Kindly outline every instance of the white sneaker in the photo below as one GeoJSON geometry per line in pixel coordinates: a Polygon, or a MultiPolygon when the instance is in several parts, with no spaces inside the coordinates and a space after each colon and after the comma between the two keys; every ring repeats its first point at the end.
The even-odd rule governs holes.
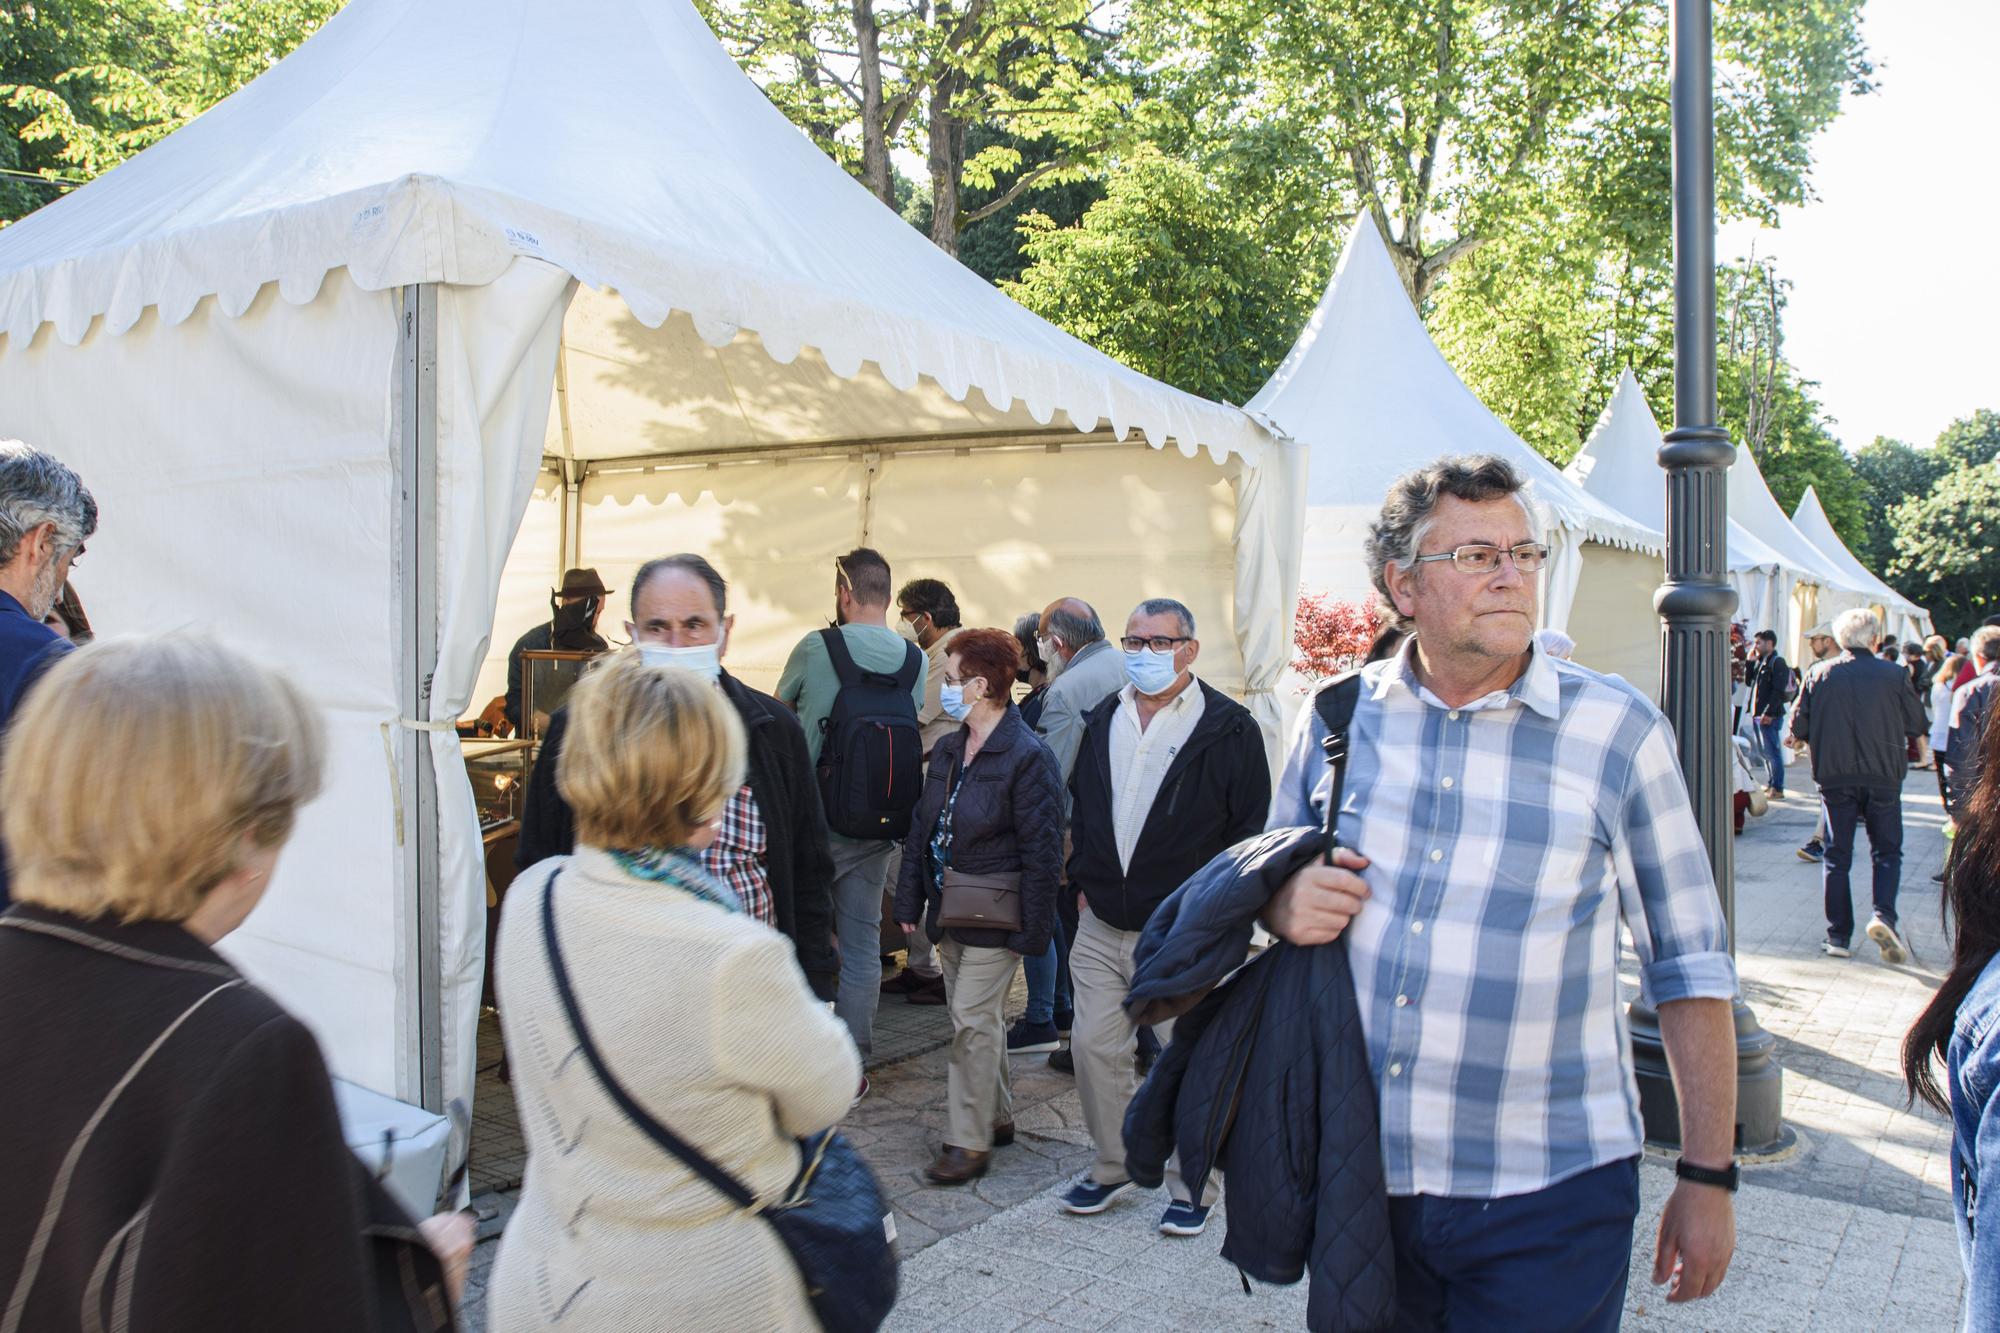
{"type": "Polygon", "coordinates": [[[1877,916],[1867,925],[1866,932],[1870,939],[1877,943],[1884,963],[1898,965],[1908,961],[1910,954],[1907,944],[1895,929],[1877,916]]]}
{"type": "Polygon", "coordinates": [[[1828,956],[1843,959],[1852,957],[1851,950],[1848,946],[1837,944],[1829,940],[1822,942],[1822,951],[1828,956]]]}

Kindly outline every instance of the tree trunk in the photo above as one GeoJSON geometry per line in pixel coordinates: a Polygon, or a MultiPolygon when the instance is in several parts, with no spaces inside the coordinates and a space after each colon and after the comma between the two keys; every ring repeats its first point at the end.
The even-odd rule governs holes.
{"type": "Polygon", "coordinates": [[[858,72],[862,90],[861,126],[863,150],[863,180],[872,193],[893,211],[895,202],[884,101],[879,27],[873,13],[873,0],[853,0],[853,13],[858,55],[858,72]]]}
{"type": "Polygon", "coordinates": [[[956,70],[949,70],[939,78],[933,91],[929,124],[929,150],[928,165],[934,204],[930,238],[944,252],[955,257],[959,254],[960,219],[960,192],[964,166],[966,127],[964,121],[951,109],[953,101],[967,87],[966,75],[956,70]]]}

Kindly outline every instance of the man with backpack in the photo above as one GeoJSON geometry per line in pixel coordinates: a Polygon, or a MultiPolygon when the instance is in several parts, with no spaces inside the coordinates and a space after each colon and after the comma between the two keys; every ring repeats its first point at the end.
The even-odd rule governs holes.
{"type": "Polygon", "coordinates": [[[1797,694],[1794,672],[1778,652],[1776,635],[1771,629],[1757,631],[1750,653],[1751,710],[1760,744],[1769,768],[1769,781],[1765,794],[1774,800],[1784,798],[1784,753],[1782,745],[1782,732],[1785,707],[1797,694]]]}
{"type": "Polygon", "coordinates": [[[774,693],[797,711],[804,730],[828,827],[834,865],[833,912],[841,968],[835,1007],[865,1061],[870,1053],[880,985],[879,942],[883,889],[891,849],[907,832],[910,814],[921,791],[922,750],[917,715],[925,700],[927,663],[923,651],[887,625],[892,590],[890,565],[877,551],[863,547],[836,558],[834,626],[806,635],[791,652],[774,693]]]}

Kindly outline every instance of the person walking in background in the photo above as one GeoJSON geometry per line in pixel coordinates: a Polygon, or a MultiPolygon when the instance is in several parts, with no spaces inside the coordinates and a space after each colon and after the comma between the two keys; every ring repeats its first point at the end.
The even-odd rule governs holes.
{"type": "Polygon", "coordinates": [[[907,840],[895,903],[895,919],[907,932],[927,931],[943,966],[953,1031],[948,1064],[948,1136],[924,1175],[934,1185],[960,1185],[987,1173],[993,1149],[1014,1142],[1004,1009],[1018,961],[1047,949],[1061,867],[1061,792],[1055,759],[1023,721],[1010,696],[1020,658],[1011,632],[971,628],[955,638],[948,654],[942,702],[963,725],[937,742],[907,840]],[[980,928],[944,914],[947,877],[957,874],[1011,885],[1017,913],[1012,923],[980,928]]]}
{"type": "MultiPolygon", "coordinates": [[[[797,712],[811,761],[820,777],[822,805],[826,806],[827,765],[822,763],[837,702],[848,687],[830,653],[829,637],[837,636],[846,657],[857,670],[892,677],[906,688],[911,710],[883,730],[893,748],[905,738],[915,752],[907,767],[919,772],[922,751],[916,719],[926,699],[926,658],[922,651],[886,625],[892,595],[889,563],[873,549],[858,548],[835,560],[835,628],[806,635],[793,649],[782,672],[774,695],[797,712]],[[908,736],[899,738],[891,733],[906,726],[908,736]]],[[[840,971],[836,1008],[864,1062],[872,1050],[872,1032],[881,985],[880,935],[884,885],[893,838],[858,837],[840,831],[835,810],[825,809],[834,871],[832,895],[840,971]]],[[[893,785],[892,773],[868,774],[868,787],[886,791],[893,785]]],[[[841,755],[844,766],[866,768],[871,752],[841,755]]]]}
{"type": "Polygon", "coordinates": [[[1944,658],[1940,664],[1930,686],[1930,733],[1928,739],[1932,750],[1940,795],[1949,821],[1952,815],[1952,802],[1948,779],[1948,752],[1954,690],[1952,684],[1962,663],[1962,654],[1953,653],[1944,658]]]}
{"type": "Polygon", "coordinates": [[[1038,614],[1030,612],[1018,617],[1012,629],[1023,656],[1023,666],[1017,677],[1018,683],[1027,687],[1028,692],[1019,702],[1023,719],[1031,728],[1038,727],[1049,682],[1048,668],[1038,649],[1040,618],[1038,614]]]}
{"type": "Polygon", "coordinates": [[[94,643],[53,665],[14,719],[0,776],[0,816],[14,861],[17,903],[0,918],[0,1004],[12,1020],[0,1030],[0,1129],[8,1146],[0,1226],[0,1324],[41,1333],[113,1329],[396,1333],[450,1329],[473,1241],[471,1221],[455,1212],[416,1225],[347,1147],[325,1063],[313,1035],[215,949],[262,901],[300,810],[321,790],[325,742],[319,715],[293,684],[208,638],[177,635],[94,643]]]}
{"type": "Polygon", "coordinates": [[[1858,824],[1866,827],[1872,860],[1873,916],[1866,930],[1888,964],[1906,962],[1909,948],[1897,930],[1897,900],[1901,874],[1903,826],[1900,801],[1908,739],[1925,731],[1927,726],[1902,667],[1874,654],[1880,624],[1871,610],[1857,609],[1842,613],[1834,622],[1835,636],[1847,654],[1809,675],[1792,716],[1791,739],[1810,747],[1813,776],[1818,786],[1829,832],[1822,869],[1828,932],[1822,949],[1832,957],[1849,958],[1854,922],[1849,872],[1858,824]]]}
{"type": "Polygon", "coordinates": [[[1750,710],[1769,770],[1766,795],[1773,799],[1784,799],[1784,751],[1781,741],[1784,712],[1794,693],[1792,669],[1778,653],[1775,633],[1767,628],[1756,633],[1749,652],[1750,710]]]}
{"type": "Polygon", "coordinates": [[[501,928],[496,962],[503,1029],[514,1058],[513,1088],[530,1152],[520,1201],[503,1236],[490,1285],[488,1327],[494,1333],[557,1329],[817,1330],[819,1326],[791,1255],[764,1216],[737,1206],[660,1145],[608,1093],[597,1063],[647,1112],[768,1205],[783,1197],[802,1167],[798,1137],[832,1126],[849,1110],[862,1068],[844,1027],[813,994],[786,940],[745,911],[739,896],[706,871],[699,854],[716,839],[747,773],[746,734],[726,696],[697,672],[651,668],[636,645],[600,663],[576,685],[556,781],[576,820],[578,851],[529,868],[516,882],[501,928]],[[587,1039],[598,1059],[574,1058],[587,1039]]]}
{"type": "Polygon", "coordinates": [[[1907,1034],[1902,1052],[1905,1083],[1912,1100],[1920,1098],[1950,1117],[1953,1133],[1950,1177],[1954,1215],[1965,1282],[1962,1328],[1970,1332],[2000,1328],[2000,1103],[2000,925],[2000,778],[2000,728],[1987,728],[1974,767],[1990,776],[1967,791],[1958,814],[1958,831],[1946,869],[1943,913],[1953,925],[1953,960],[1947,976],[1907,1034]],[[1944,1083],[1937,1078],[1937,1061],[1945,1065],[1944,1083]]]}
{"type": "MultiPolygon", "coordinates": [[[[1841,651],[1833,636],[1831,624],[1822,622],[1807,631],[1807,644],[1813,658],[1812,664],[1802,676],[1808,674],[1823,664],[1838,659],[1841,651]]],[[[1822,803],[1817,809],[1815,830],[1811,838],[1797,850],[1799,860],[1817,864],[1823,862],[1825,842],[1827,834],[1825,809],[1822,803]]]]}
{"type": "Polygon", "coordinates": [[[2000,695],[2000,626],[1982,626],[1971,638],[1975,675],[1953,693],[1946,750],[1950,803],[1955,807],[1967,800],[1980,774],[1981,739],[2000,695]]]}
{"type": "MultiPolygon", "coordinates": [[[[1938,664],[1926,658],[1924,646],[1910,640],[1903,647],[1903,665],[1908,676],[1911,689],[1917,697],[1920,709],[1925,712],[1928,725],[1929,693],[1929,681],[1938,664]]],[[[1913,768],[1925,769],[1934,766],[1926,729],[1925,734],[1912,739],[1908,748],[1908,759],[1913,768]]]]}
{"type": "MultiPolygon", "coordinates": [[[[1177,600],[1153,599],[1140,604],[1128,619],[1121,642],[1128,683],[1090,712],[1072,783],[1072,841],[1067,880],[1080,897],[1078,930],[1070,955],[1078,1018],[1071,1049],[1086,1124],[1097,1150],[1097,1162],[1062,1197],[1065,1212],[1094,1215],[1133,1187],[1125,1165],[1124,1118],[1138,1085],[1136,1028],[1125,1010],[1141,935],[1154,910],[1192,874],[1235,843],[1259,833],[1269,809],[1270,783],[1262,732],[1249,711],[1193,674],[1200,649],[1193,614],[1177,600]]],[[[1158,1226],[1165,1235],[1200,1235],[1221,1187],[1212,1175],[1195,1201],[1171,1161],[1165,1178],[1171,1200],[1158,1226]]],[[[1171,1038],[1171,1022],[1156,1034],[1163,1043],[1171,1038]]]]}
{"type": "MultiPolygon", "coordinates": [[[[18,441],[0,441],[0,735],[32,682],[74,645],[45,623],[58,601],[71,569],[98,525],[95,499],[74,472],[55,457],[18,441]]],[[[4,844],[0,844],[0,910],[9,902],[9,875],[4,844]]]]}
{"type": "MultiPolygon", "coordinates": [[[[795,714],[772,698],[743,684],[722,666],[736,618],[728,612],[728,586],[720,572],[699,554],[682,553],[650,560],[635,573],[631,593],[631,619],[624,627],[646,664],[689,671],[718,689],[736,712],[747,737],[746,781],[729,802],[716,837],[700,854],[708,873],[735,892],[747,913],[792,940],[800,968],[819,997],[831,1001],[837,994],[839,963],[831,937],[833,864],[803,731],[795,714]]],[[[524,797],[516,862],[520,869],[575,851],[575,818],[557,783],[570,719],[566,704],[553,715],[524,797]]]]}
{"type": "MultiPolygon", "coordinates": [[[[925,700],[917,713],[922,753],[927,757],[937,740],[960,725],[940,705],[947,645],[962,627],[960,611],[950,587],[937,579],[917,579],[905,584],[897,595],[898,611],[897,630],[905,639],[918,645],[927,655],[925,700]]],[[[941,1005],[945,1002],[943,979],[929,940],[919,933],[909,936],[906,966],[879,985],[883,995],[902,995],[910,1004],[941,1005]]],[[[892,842],[885,874],[885,896],[893,897],[900,874],[900,844],[892,842]]]]}

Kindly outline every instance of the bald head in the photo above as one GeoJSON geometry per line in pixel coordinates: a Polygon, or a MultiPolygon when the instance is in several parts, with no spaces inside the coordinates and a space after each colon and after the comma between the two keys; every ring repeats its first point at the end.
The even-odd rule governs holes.
{"type": "Polygon", "coordinates": [[[1065,663],[1085,646],[1105,639],[1105,632],[1097,613],[1088,603],[1076,598],[1062,598],[1050,604],[1041,615],[1039,628],[1041,636],[1052,641],[1056,653],[1065,663]]]}

